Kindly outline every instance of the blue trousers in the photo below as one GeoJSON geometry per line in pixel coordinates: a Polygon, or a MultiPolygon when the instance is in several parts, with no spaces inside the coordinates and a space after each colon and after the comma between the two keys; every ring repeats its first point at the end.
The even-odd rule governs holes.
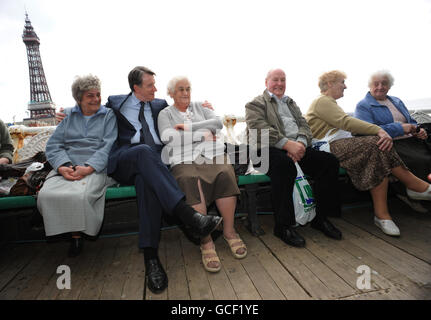
{"type": "Polygon", "coordinates": [[[112,176],[117,181],[122,184],[131,185],[135,185],[139,217],[139,248],[147,247],[158,248],[160,237],[161,219],[163,213],[171,214],[178,202],[185,197],[174,178],[167,167],[162,161],[159,152],[144,144],[140,144],[129,148],[121,153],[117,167],[112,176]]]}

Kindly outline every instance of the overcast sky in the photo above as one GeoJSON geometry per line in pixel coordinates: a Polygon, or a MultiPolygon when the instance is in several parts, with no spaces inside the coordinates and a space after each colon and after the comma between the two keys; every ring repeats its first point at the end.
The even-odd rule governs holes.
{"type": "Polygon", "coordinates": [[[210,100],[219,115],[229,114],[244,115],[244,104],[264,91],[264,78],[269,68],[282,67],[287,73],[287,94],[294,99],[305,114],[313,98],[319,95],[317,79],[322,72],[338,69],[348,73],[346,96],[338,101],[346,111],[353,111],[356,104],[366,94],[368,77],[371,72],[382,69],[389,69],[395,78],[395,84],[389,93],[407,102],[418,99],[431,98],[431,40],[431,0],[363,0],[359,1],[333,0],[294,0],[216,0],[156,0],[150,1],[112,0],[0,0],[0,118],[5,121],[21,121],[25,116],[30,95],[26,49],[21,37],[25,22],[25,8],[41,42],[40,49],[44,69],[52,99],[57,106],[69,107],[74,105],[70,89],[75,76],[91,73],[101,78],[103,103],[109,95],[129,93],[127,74],[134,66],[144,65],[156,72],[157,97],[167,99],[166,84],[175,75],[187,75],[192,83],[192,100],[210,100]]]}

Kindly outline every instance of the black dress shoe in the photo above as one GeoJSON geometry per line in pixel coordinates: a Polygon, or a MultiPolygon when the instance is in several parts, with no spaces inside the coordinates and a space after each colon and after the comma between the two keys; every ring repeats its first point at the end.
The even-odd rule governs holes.
{"type": "Polygon", "coordinates": [[[275,227],[274,230],[274,235],[276,236],[286,243],[295,247],[304,247],[305,245],[305,239],[297,233],[295,229],[290,226],[286,226],[288,227],[275,227]]]}
{"type": "Polygon", "coordinates": [[[192,232],[192,228],[189,226],[183,224],[178,226],[180,227],[179,228],[183,233],[188,240],[194,244],[198,246],[200,245],[201,238],[197,236],[196,236],[194,232],[192,232]]]}
{"type": "Polygon", "coordinates": [[[188,227],[190,227],[190,231],[193,236],[201,238],[208,236],[212,231],[216,229],[221,222],[223,218],[219,216],[207,215],[203,215],[195,211],[192,217],[192,221],[188,227]]]}
{"type": "Polygon", "coordinates": [[[68,256],[71,257],[75,257],[79,255],[82,252],[83,248],[83,239],[81,238],[72,238],[70,242],[70,244],[68,252],[68,256]]]}
{"type": "Polygon", "coordinates": [[[313,228],[323,232],[325,235],[333,239],[340,240],[342,239],[342,233],[327,219],[322,219],[324,220],[317,221],[315,220],[311,222],[312,229],[313,228]]]}
{"type": "Polygon", "coordinates": [[[147,286],[153,293],[158,294],[162,292],[167,288],[168,284],[168,279],[167,275],[162,266],[158,258],[153,258],[145,262],[146,272],[147,286]]]}

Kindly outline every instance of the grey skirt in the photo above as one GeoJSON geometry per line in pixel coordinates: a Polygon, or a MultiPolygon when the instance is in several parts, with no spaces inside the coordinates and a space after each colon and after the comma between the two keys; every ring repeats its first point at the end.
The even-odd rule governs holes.
{"type": "Polygon", "coordinates": [[[394,147],[389,151],[381,151],[376,144],[379,139],[377,136],[363,136],[359,137],[348,138],[336,140],[330,143],[330,150],[338,159],[341,167],[345,169],[351,180],[353,185],[359,190],[363,191],[372,189],[380,184],[385,177],[390,177],[392,181],[396,181],[395,177],[391,176],[392,168],[402,166],[408,169],[397,153],[394,147]]]}
{"type": "Polygon", "coordinates": [[[194,205],[202,202],[200,196],[198,186],[198,179],[200,181],[206,204],[208,206],[217,199],[239,195],[240,191],[238,187],[234,171],[232,165],[228,163],[224,155],[224,164],[212,164],[204,163],[200,164],[202,159],[198,159],[197,161],[190,164],[178,164],[171,168],[172,174],[178,183],[180,188],[186,194],[186,203],[189,205],[194,205]]]}

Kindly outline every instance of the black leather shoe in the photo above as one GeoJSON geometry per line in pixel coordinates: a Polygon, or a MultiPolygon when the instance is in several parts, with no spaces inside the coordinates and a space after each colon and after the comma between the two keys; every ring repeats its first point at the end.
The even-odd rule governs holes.
{"type": "Polygon", "coordinates": [[[297,233],[295,229],[290,226],[286,226],[288,227],[278,227],[274,228],[274,235],[276,236],[286,243],[295,247],[304,247],[305,245],[305,239],[297,233]]]}
{"type": "Polygon", "coordinates": [[[167,288],[168,284],[168,279],[167,275],[162,266],[158,258],[153,258],[145,261],[147,285],[151,292],[158,294],[162,292],[167,288]]]}
{"type": "Polygon", "coordinates": [[[79,255],[82,252],[83,248],[83,239],[81,238],[72,238],[70,242],[70,244],[68,252],[68,256],[71,257],[75,257],[79,255]]]}
{"type": "Polygon", "coordinates": [[[198,212],[195,211],[192,217],[192,223],[187,227],[190,227],[190,230],[195,237],[199,237],[202,238],[208,236],[215,229],[216,229],[221,222],[222,221],[222,217],[218,216],[208,215],[203,215],[198,212]]]}
{"type": "Polygon", "coordinates": [[[194,232],[192,232],[192,228],[189,226],[182,224],[183,225],[179,225],[179,228],[183,233],[187,239],[191,242],[196,245],[200,245],[201,238],[197,236],[196,236],[194,232]]]}
{"type": "Polygon", "coordinates": [[[316,229],[322,232],[327,236],[330,238],[338,240],[342,240],[342,234],[328,219],[324,219],[320,221],[313,220],[311,223],[312,228],[316,229]]]}

